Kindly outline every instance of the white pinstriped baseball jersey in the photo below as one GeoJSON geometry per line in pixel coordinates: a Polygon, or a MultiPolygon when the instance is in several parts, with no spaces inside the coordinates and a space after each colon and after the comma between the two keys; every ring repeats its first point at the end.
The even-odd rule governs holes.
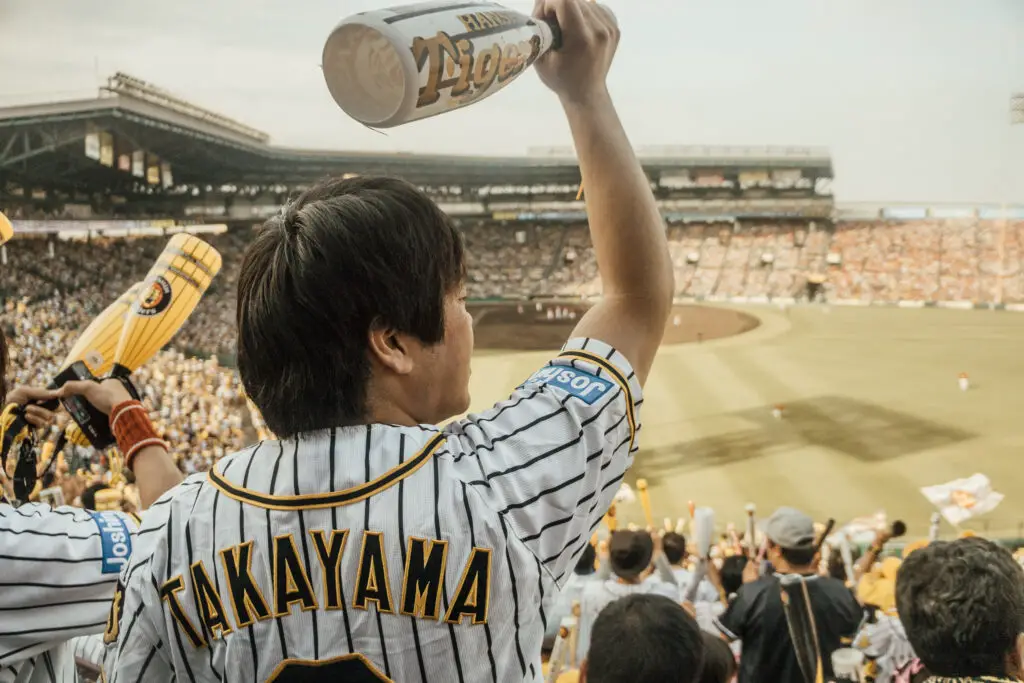
{"type": "Polygon", "coordinates": [[[625,358],[600,341],[582,339],[570,341],[559,356],[491,410],[444,427],[375,425],[331,429],[289,440],[264,442],[220,461],[212,473],[192,476],[146,516],[143,530],[154,543],[138,548],[123,579],[125,594],[117,603],[117,644],[107,649],[107,683],[225,681],[253,683],[326,680],[422,682],[541,681],[540,650],[546,617],[541,606],[548,577],[562,585],[609,505],[635,451],[641,387],[625,358]]]}
{"type": "Polygon", "coordinates": [[[104,632],[120,572],[126,566],[137,524],[130,516],[119,512],[92,513],[69,507],[51,509],[49,505],[29,503],[17,508],[0,503],[0,683],[74,683],[77,679],[73,648],[67,641],[77,636],[104,632]]]}

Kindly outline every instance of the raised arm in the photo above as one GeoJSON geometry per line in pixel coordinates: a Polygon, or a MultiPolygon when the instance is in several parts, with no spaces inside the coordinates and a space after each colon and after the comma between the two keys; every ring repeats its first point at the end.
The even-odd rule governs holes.
{"type": "Polygon", "coordinates": [[[183,476],[170,457],[165,444],[154,436],[155,432],[143,408],[136,402],[131,401],[132,397],[118,380],[107,380],[101,383],[86,381],[67,382],[60,390],[60,397],[80,395],[111,418],[111,426],[116,432],[115,423],[129,425],[134,421],[135,429],[127,431],[132,444],[122,444],[119,437],[119,449],[128,448],[129,452],[124,452],[126,463],[135,474],[142,508],[146,509],[165,492],[182,481],[183,476]]]}
{"type": "Polygon", "coordinates": [[[579,322],[573,336],[597,338],[618,349],[630,362],[643,385],[660,343],[672,303],[674,276],[663,222],[645,174],[633,150],[615,110],[605,80],[618,44],[619,30],[612,14],[599,5],[581,0],[537,0],[536,16],[556,18],[563,31],[563,47],[537,60],[539,77],[559,96],[572,132],[582,174],[590,230],[603,286],[603,298],[579,322]]]}

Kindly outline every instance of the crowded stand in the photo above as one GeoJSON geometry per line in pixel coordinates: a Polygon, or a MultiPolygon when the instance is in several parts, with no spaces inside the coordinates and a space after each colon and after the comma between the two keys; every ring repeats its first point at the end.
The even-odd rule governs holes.
{"type": "MultiPolygon", "coordinates": [[[[938,512],[926,537],[907,537],[907,524],[878,515],[839,525],[785,506],[764,515],[688,504],[689,515],[656,525],[645,481],[628,473],[641,449],[646,384],[678,300],[883,303],[916,302],[1024,303],[1021,223],[976,219],[835,221],[815,211],[817,180],[832,178],[830,163],[797,155],[807,166],[762,170],[757,152],[741,156],[744,170],[726,175],[711,162],[672,185],[653,181],[634,153],[604,84],[619,32],[598,4],[559,0],[560,60],[532,64],[567,108],[580,160],[555,186],[586,177],[586,213],[537,206],[512,219],[472,208],[446,215],[437,194],[395,177],[347,173],[293,183],[302,189],[257,229],[255,214],[212,224],[135,229],[74,230],[75,212],[53,207],[7,207],[14,220],[41,221],[43,229],[0,239],[0,440],[7,458],[0,474],[0,683],[76,681],[370,681],[584,683],[932,683],[1024,680],[1024,570],[1019,553],[966,532],[940,541],[938,512]],[[569,339],[497,405],[468,415],[474,320],[465,300],[509,300],[521,316],[529,305],[586,301],[569,339]],[[48,388],[81,331],[143,277],[146,286],[110,318],[138,343],[136,366],[110,364],[111,374],[48,388]],[[727,211],[748,188],[751,201],[792,202],[807,210],[727,211]],[[727,210],[689,211],[707,198],[727,210]]],[[[231,162],[297,170],[286,155],[236,124],[231,162]]],[[[971,491],[953,490],[937,505],[952,526],[986,509],[971,491]]],[[[147,196],[174,187],[166,159],[136,175],[147,196]]],[[[113,133],[89,131],[109,152],[108,171],[133,174],[134,148],[115,171],[113,133]]],[[[490,36],[508,19],[490,12],[459,18],[490,36]]],[[[212,127],[226,122],[166,97],[173,110],[212,127]]],[[[115,210],[113,201],[90,216],[143,216],[153,209],[115,210]]]]}
{"type": "MultiPolygon", "coordinates": [[[[683,519],[676,529],[653,532],[605,525],[578,563],[564,592],[547,592],[545,652],[561,658],[549,665],[573,669],[605,647],[607,606],[626,611],[622,619],[659,618],[660,595],[680,604],[713,644],[694,646],[704,659],[688,665],[709,673],[698,680],[801,680],[802,653],[785,634],[800,638],[775,598],[761,594],[769,575],[755,570],[762,549],[786,591],[794,591],[786,576],[803,575],[810,592],[792,597],[795,605],[810,599],[824,676],[840,676],[840,669],[859,672],[835,680],[923,681],[930,664],[938,671],[955,669],[926,638],[946,637],[924,632],[920,658],[913,647],[915,636],[898,617],[904,609],[915,610],[911,588],[903,598],[898,586],[901,562],[930,545],[924,540],[888,549],[890,531],[879,528],[858,562],[859,545],[848,558],[818,536],[822,528],[794,511],[783,511],[780,536],[768,524],[752,544],[734,532],[725,533],[705,553],[696,547],[683,519]],[[802,524],[817,541],[814,552],[786,551],[787,545],[808,542],[792,534],[802,524]],[[571,626],[573,649],[555,647],[562,623],[571,626]],[[722,666],[717,643],[720,638],[732,658],[722,666]],[[775,620],[766,632],[763,619],[775,620]]],[[[841,266],[829,267],[830,296],[878,301],[898,295],[920,300],[941,296],[964,297],[977,290],[994,292],[1000,254],[1019,254],[1016,230],[978,221],[840,224],[832,232],[798,223],[687,224],[670,226],[666,235],[676,277],[676,296],[767,298],[798,295],[807,273],[825,265],[827,254],[841,254],[841,266]],[[1011,235],[999,249],[991,244],[1001,234],[1011,235]]],[[[253,234],[246,229],[205,237],[224,257],[221,279],[171,345],[136,373],[144,404],[178,468],[185,474],[207,471],[225,456],[270,433],[232,369],[235,329],[235,296],[240,260],[253,234]]],[[[4,332],[12,340],[13,382],[41,387],[53,375],[76,333],[112,298],[143,275],[162,245],[163,238],[97,238],[87,242],[20,238],[7,246],[7,264],[0,270],[4,332]]],[[[601,293],[596,260],[585,226],[535,225],[520,227],[480,223],[460,226],[467,253],[469,295],[474,298],[589,297],[601,293]]],[[[70,446],[56,474],[65,502],[91,507],[113,478],[107,457],[87,447],[70,446]]],[[[120,481],[114,504],[126,510],[139,509],[138,493],[131,481],[120,481]]],[[[959,542],[934,544],[936,556],[955,555],[959,542]]],[[[991,545],[980,548],[998,561],[1004,551],[991,545]]],[[[51,438],[66,425],[66,417],[54,427],[51,438]]],[[[1018,291],[1007,285],[1003,291],[1007,297],[1018,291]]]]}

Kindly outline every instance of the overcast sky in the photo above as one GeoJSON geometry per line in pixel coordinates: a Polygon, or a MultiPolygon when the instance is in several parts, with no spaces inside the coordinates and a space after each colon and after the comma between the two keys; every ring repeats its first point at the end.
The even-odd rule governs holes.
{"type": "MultiPolygon", "coordinates": [[[[1024,126],[1008,126],[1010,92],[1024,91],[1024,0],[610,0],[624,33],[609,84],[634,145],[729,144],[824,145],[834,157],[837,197],[844,201],[1024,202],[1024,126]]],[[[568,145],[571,141],[554,96],[530,73],[499,94],[474,106],[379,134],[348,120],[329,97],[318,66],[323,43],[332,27],[346,15],[408,0],[176,0],[168,3],[133,0],[0,0],[0,105],[89,96],[105,77],[120,69],[271,134],[275,144],[318,148],[466,153],[525,154],[529,146],[568,145]]],[[[509,0],[509,7],[530,8],[533,1],[509,0]]]]}

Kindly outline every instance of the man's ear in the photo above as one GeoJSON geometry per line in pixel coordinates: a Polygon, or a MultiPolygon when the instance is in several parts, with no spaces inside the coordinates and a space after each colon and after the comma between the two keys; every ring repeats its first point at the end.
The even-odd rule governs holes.
{"type": "Polygon", "coordinates": [[[411,372],[414,365],[413,360],[409,353],[409,342],[408,337],[391,328],[375,324],[370,327],[368,335],[368,345],[371,356],[381,365],[398,374],[407,374],[411,372]]]}
{"type": "Polygon", "coordinates": [[[584,659],[580,666],[579,673],[578,683],[585,683],[587,678],[588,660],[584,659]]]}

